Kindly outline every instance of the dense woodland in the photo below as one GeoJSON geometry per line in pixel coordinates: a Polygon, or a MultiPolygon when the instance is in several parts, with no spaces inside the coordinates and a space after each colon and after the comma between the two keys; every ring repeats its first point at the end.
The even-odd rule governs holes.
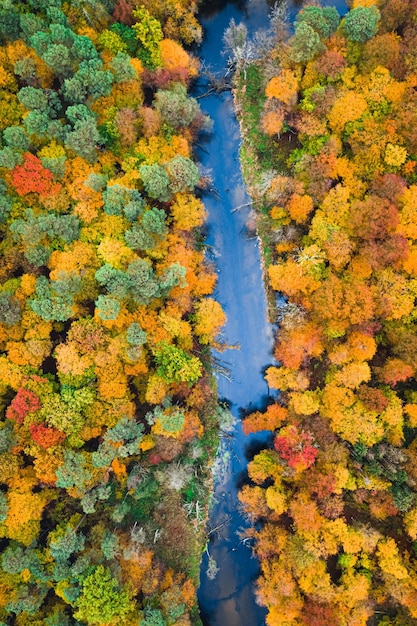
{"type": "Polygon", "coordinates": [[[187,96],[187,87],[198,72],[198,62],[181,46],[202,40],[194,0],[65,0],[5,0],[0,11],[0,210],[1,228],[0,309],[0,387],[2,412],[0,434],[0,624],[22,626],[119,625],[180,626],[199,623],[195,597],[209,490],[209,461],[215,450],[220,410],[215,399],[209,369],[209,350],[226,316],[211,296],[216,274],[204,261],[200,230],[206,213],[194,190],[205,183],[191,156],[196,134],[210,126],[196,100],[187,96]]]}
{"type": "Polygon", "coordinates": [[[255,549],[262,565],[256,597],[268,610],[268,626],[356,626],[375,625],[410,626],[417,622],[417,389],[415,384],[417,355],[417,101],[417,2],[413,0],[354,0],[343,20],[333,7],[320,8],[316,3],[305,3],[290,34],[279,10],[273,12],[271,38],[264,38],[261,58],[253,60],[253,43],[245,40],[244,28],[231,24],[226,38],[238,69],[236,97],[244,136],[241,158],[257,209],[270,287],[284,296],[277,309],[279,326],[275,350],[278,365],[267,368],[266,378],[270,387],[281,391],[280,398],[263,412],[253,413],[244,420],[244,431],[274,430],[273,446],[255,455],[248,468],[250,481],[239,497],[254,526],[255,549]]]}

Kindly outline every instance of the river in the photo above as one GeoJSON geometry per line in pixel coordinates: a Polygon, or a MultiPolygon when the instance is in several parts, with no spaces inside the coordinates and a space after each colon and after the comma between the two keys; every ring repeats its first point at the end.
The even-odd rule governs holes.
{"type": "MultiPolygon", "coordinates": [[[[246,464],[257,450],[268,445],[271,434],[266,432],[248,437],[243,435],[240,423],[242,416],[255,409],[264,408],[271,398],[264,376],[265,369],[273,363],[273,329],[267,318],[267,306],[261,266],[261,258],[258,240],[247,226],[250,219],[250,205],[235,209],[250,202],[242,178],[239,161],[240,131],[234,112],[232,96],[228,91],[201,99],[202,110],[213,119],[213,133],[199,141],[198,157],[204,169],[210,173],[216,193],[206,193],[203,199],[208,214],[206,243],[209,257],[214,262],[219,277],[214,297],[222,304],[228,319],[223,332],[225,343],[237,347],[212,355],[230,370],[230,377],[217,375],[219,397],[227,401],[236,420],[235,431],[222,437],[216,467],[215,485],[208,529],[217,529],[210,533],[208,552],[219,570],[214,578],[206,575],[209,563],[207,553],[203,557],[198,595],[201,618],[204,626],[262,626],[265,622],[266,610],[255,603],[253,583],[259,572],[258,562],[252,555],[251,546],[241,538],[241,531],[250,525],[241,514],[237,494],[246,476],[246,464]]],[[[221,54],[223,33],[232,18],[238,23],[244,21],[250,34],[259,29],[267,27],[270,8],[265,0],[253,0],[229,2],[219,0],[203,4],[200,15],[205,35],[198,55],[212,71],[225,72],[226,58],[221,54]]],[[[207,86],[201,78],[194,90],[193,96],[205,93],[207,86]]],[[[292,20],[302,2],[294,2],[289,6],[292,20]]],[[[339,10],[346,10],[344,1],[322,3],[339,6],[339,10]]]]}

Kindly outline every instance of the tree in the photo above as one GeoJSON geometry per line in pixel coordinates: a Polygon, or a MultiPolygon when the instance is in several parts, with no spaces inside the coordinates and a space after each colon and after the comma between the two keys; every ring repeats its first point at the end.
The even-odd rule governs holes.
{"type": "Polygon", "coordinates": [[[172,198],[171,183],[170,179],[166,170],[162,165],[155,164],[153,165],[144,165],[139,168],[139,172],[143,182],[145,190],[149,197],[156,199],[162,202],[167,202],[172,198]]]}
{"type": "Polygon", "coordinates": [[[363,6],[359,6],[349,11],[343,21],[343,29],[348,39],[355,42],[363,43],[369,40],[377,33],[378,27],[378,23],[380,19],[380,13],[377,7],[374,5],[369,7],[363,6]]]}
{"type": "Polygon", "coordinates": [[[201,119],[201,125],[207,120],[202,114],[197,99],[188,97],[186,89],[183,85],[178,83],[173,86],[170,90],[158,90],[155,96],[155,108],[166,122],[175,129],[180,129],[188,127],[194,122],[201,119]]]}
{"type": "Polygon", "coordinates": [[[202,344],[208,344],[213,342],[226,321],[226,316],[218,302],[211,298],[206,298],[199,303],[196,308],[194,330],[202,344]]]}
{"type": "Polygon", "coordinates": [[[170,188],[173,193],[192,191],[199,181],[200,176],[198,168],[191,159],[180,156],[176,156],[168,162],[166,167],[170,180],[170,188]]]}
{"type": "Polygon", "coordinates": [[[297,63],[305,63],[324,52],[326,48],[321,41],[318,33],[305,21],[295,23],[295,33],[290,42],[290,58],[297,63]]]}
{"type": "Polygon", "coordinates": [[[194,383],[200,378],[202,371],[202,366],[199,359],[188,354],[183,350],[173,345],[163,342],[156,349],[154,353],[155,359],[157,366],[157,372],[160,377],[168,383],[177,382],[185,382],[194,383]]]}
{"type": "Polygon", "coordinates": [[[140,42],[143,48],[138,53],[139,57],[148,68],[155,69],[162,65],[162,61],[160,43],[163,38],[163,34],[160,22],[152,16],[148,10],[144,6],[133,11],[133,16],[137,21],[132,27],[135,32],[137,38],[140,42]]]}
{"type": "Polygon", "coordinates": [[[75,618],[81,620],[85,621],[93,626],[105,623],[114,623],[115,619],[118,623],[123,623],[129,612],[134,609],[134,605],[127,589],[121,586],[108,569],[101,565],[98,565],[93,572],[86,577],[82,584],[81,593],[75,604],[76,607],[75,618]]]}
{"type": "Polygon", "coordinates": [[[305,22],[320,35],[321,38],[329,38],[336,30],[340,21],[340,17],[335,7],[328,7],[308,6],[300,10],[296,18],[296,24],[305,22]]]}
{"type": "Polygon", "coordinates": [[[53,183],[54,177],[51,171],[43,167],[39,158],[27,152],[24,155],[22,165],[17,165],[12,171],[12,183],[19,195],[23,196],[33,192],[46,196],[58,193],[61,187],[59,183],[53,183]]]}

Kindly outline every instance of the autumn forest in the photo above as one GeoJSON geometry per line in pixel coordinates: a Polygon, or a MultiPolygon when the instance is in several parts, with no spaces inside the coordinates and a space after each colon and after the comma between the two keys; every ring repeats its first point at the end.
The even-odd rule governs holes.
{"type": "MultiPolygon", "coordinates": [[[[212,184],[194,157],[200,133],[210,133],[210,120],[188,89],[199,76],[198,46],[203,36],[195,0],[3,0],[0,11],[0,396],[0,626],[188,626],[201,624],[196,596],[212,486],[211,468],[228,407],[218,401],[211,349],[222,349],[220,334],[227,317],[215,297],[216,271],[205,256],[203,194],[212,184]]],[[[260,575],[253,590],[258,603],[267,608],[267,626],[412,626],[417,619],[417,319],[414,306],[417,293],[417,0],[352,0],[343,18],[334,7],[305,1],[292,26],[282,3],[271,6],[270,31],[251,40],[243,25],[231,23],[224,37],[234,75],[233,94],[242,133],[241,161],[261,245],[271,322],[278,322],[273,365],[265,363],[267,386],[279,392],[264,409],[244,417],[244,433],[270,431],[272,444],[253,456],[239,497],[242,513],[252,522],[247,536],[259,561],[260,575]]]]}

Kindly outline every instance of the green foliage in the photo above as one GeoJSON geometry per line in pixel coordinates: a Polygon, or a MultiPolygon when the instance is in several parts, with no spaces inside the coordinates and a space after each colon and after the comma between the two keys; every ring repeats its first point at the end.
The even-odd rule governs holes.
{"type": "Polygon", "coordinates": [[[76,487],[81,491],[86,491],[86,485],[92,478],[92,473],[86,468],[87,462],[86,455],[82,452],[76,452],[69,450],[64,450],[64,464],[58,468],[56,472],[57,478],[56,487],[69,488],[76,487]]]}
{"type": "Polygon", "coordinates": [[[160,47],[160,43],[163,38],[163,34],[160,22],[151,15],[145,7],[141,7],[133,12],[135,18],[138,22],[132,26],[137,38],[140,41],[142,48],[137,52],[138,56],[149,69],[156,69],[162,65],[162,61],[160,47]]]}
{"type": "Polygon", "coordinates": [[[162,165],[156,164],[151,165],[144,165],[139,168],[139,172],[143,182],[145,190],[148,196],[161,202],[168,202],[172,197],[171,182],[166,170],[162,165]]]}
{"type": "Polygon", "coordinates": [[[71,131],[66,133],[65,140],[66,147],[72,150],[78,155],[90,162],[94,162],[97,157],[97,149],[98,145],[103,143],[103,139],[100,134],[97,127],[96,121],[93,117],[89,117],[89,119],[79,121],[74,125],[74,129],[71,131]]]}
{"type": "Polygon", "coordinates": [[[203,117],[197,100],[193,98],[188,97],[186,89],[183,85],[178,83],[171,90],[158,90],[155,96],[155,108],[166,122],[175,129],[179,129],[187,127],[198,118],[203,117]]]}
{"type": "Polygon", "coordinates": [[[18,590],[18,594],[17,598],[7,603],[6,608],[9,612],[19,615],[26,612],[29,616],[35,614],[42,604],[49,590],[47,585],[21,585],[18,590]]]}
{"type": "Polygon", "coordinates": [[[29,301],[29,305],[36,314],[48,321],[65,321],[72,316],[72,308],[73,300],[70,294],[60,295],[52,291],[51,284],[45,276],[40,276],[36,281],[36,297],[29,301]]]}
{"type": "Polygon", "coordinates": [[[138,453],[139,449],[139,445],[142,440],[144,428],[142,424],[138,424],[135,420],[123,417],[113,428],[107,430],[97,451],[93,453],[92,458],[93,465],[96,467],[104,467],[110,464],[116,458],[126,458],[138,453]]]}
{"type": "Polygon", "coordinates": [[[340,21],[340,17],[335,7],[329,7],[307,6],[298,13],[296,19],[296,24],[303,23],[307,23],[314,31],[318,33],[321,38],[329,38],[336,30],[340,21]]]}
{"type": "Polygon", "coordinates": [[[15,148],[19,150],[26,151],[29,146],[29,140],[26,133],[24,128],[20,126],[10,126],[3,131],[3,136],[4,140],[11,148],[15,148]]]}
{"type": "Polygon", "coordinates": [[[111,69],[114,73],[115,78],[118,83],[124,82],[132,80],[136,77],[136,73],[133,67],[130,62],[131,58],[130,56],[121,51],[119,51],[113,58],[110,64],[111,69]]]}
{"type": "Polygon", "coordinates": [[[325,48],[320,39],[319,34],[306,22],[302,21],[295,24],[295,33],[290,42],[290,58],[297,63],[305,63],[324,52],[325,48]]]}
{"type": "Polygon", "coordinates": [[[180,348],[162,341],[159,345],[154,355],[157,366],[157,372],[159,376],[169,383],[176,382],[188,382],[192,383],[197,381],[200,377],[202,372],[202,366],[200,360],[196,357],[190,355],[180,348]]]}
{"type": "Polygon", "coordinates": [[[77,611],[74,615],[77,619],[85,621],[90,625],[107,623],[115,619],[122,620],[133,608],[133,604],[130,598],[129,592],[125,589],[120,587],[116,579],[112,577],[110,570],[100,565],[95,568],[94,572],[85,578],[82,585],[81,595],[76,602],[77,611]]]}
{"type": "Polygon", "coordinates": [[[85,537],[82,533],[75,530],[69,523],[65,528],[60,527],[49,534],[49,551],[52,557],[57,561],[66,561],[75,553],[80,552],[84,549],[85,543],[85,537]]]}
{"type": "Polygon", "coordinates": [[[116,555],[119,551],[119,541],[116,535],[112,532],[106,531],[103,535],[100,546],[104,556],[108,560],[112,560],[116,555]]]}
{"type": "Polygon", "coordinates": [[[21,320],[21,306],[19,300],[10,293],[6,291],[2,291],[0,294],[0,322],[11,326],[17,323],[21,320]]]}
{"type": "Polygon", "coordinates": [[[137,322],[132,322],[128,328],[126,333],[126,337],[129,344],[133,346],[141,346],[145,344],[147,339],[147,335],[145,331],[141,327],[137,322]]]}
{"type": "Polygon", "coordinates": [[[114,184],[105,189],[102,194],[104,202],[104,211],[109,215],[117,215],[121,216],[124,214],[130,221],[134,221],[142,214],[144,206],[144,201],[138,190],[122,186],[118,184],[114,184]]]}
{"type": "Polygon", "coordinates": [[[120,302],[114,298],[110,296],[103,295],[99,295],[95,303],[98,315],[102,320],[114,320],[117,318],[120,311],[120,302]]]}
{"type": "Polygon", "coordinates": [[[200,176],[197,166],[189,158],[178,156],[172,159],[167,165],[167,170],[170,180],[170,188],[173,193],[188,191],[193,191],[199,180],[200,176]]]}
{"type": "Polygon", "coordinates": [[[380,19],[380,12],[376,6],[366,7],[358,6],[350,11],[345,17],[343,23],[343,29],[348,39],[355,42],[363,43],[369,40],[377,33],[378,27],[378,23],[380,19]]]}
{"type": "Polygon", "coordinates": [[[167,626],[167,623],[162,613],[159,609],[154,609],[150,608],[145,610],[144,615],[144,619],[141,619],[142,626],[167,626]]]}

